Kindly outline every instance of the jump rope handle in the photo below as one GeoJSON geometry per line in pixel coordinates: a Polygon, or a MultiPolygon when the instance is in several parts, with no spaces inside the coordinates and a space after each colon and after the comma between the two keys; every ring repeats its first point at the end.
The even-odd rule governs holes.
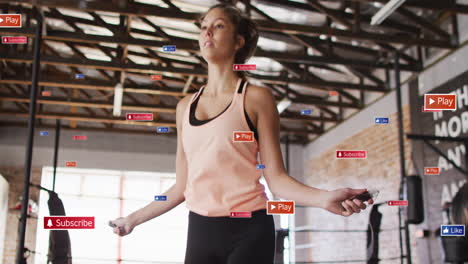
{"type": "Polygon", "coordinates": [[[375,200],[379,193],[379,190],[375,189],[367,189],[369,190],[350,199],[356,199],[360,200],[364,202],[370,200],[368,199],[373,199],[375,200]]]}

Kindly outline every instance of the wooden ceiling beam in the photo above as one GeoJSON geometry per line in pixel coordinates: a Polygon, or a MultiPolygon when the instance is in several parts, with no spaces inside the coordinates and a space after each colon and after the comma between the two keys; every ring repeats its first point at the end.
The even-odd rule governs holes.
{"type": "MultiPolygon", "coordinates": [[[[451,1],[427,0],[417,0],[413,1],[406,1],[402,6],[409,7],[413,7],[417,8],[424,9],[439,11],[447,11],[457,13],[468,14],[468,5],[458,4],[452,4],[451,1]]],[[[349,0],[352,1],[366,3],[378,2],[384,4],[390,1],[388,0],[349,0]]],[[[344,0],[321,0],[323,1],[336,2],[340,2],[344,0]]]]}
{"type": "MultiPolygon", "coordinates": [[[[199,13],[192,13],[184,12],[169,8],[164,8],[159,6],[140,3],[128,3],[126,7],[120,7],[119,5],[111,4],[101,1],[86,1],[84,5],[82,0],[70,0],[66,1],[60,0],[37,0],[33,4],[40,7],[57,8],[65,8],[89,12],[106,12],[122,14],[127,16],[131,15],[154,16],[166,18],[171,18],[189,22],[193,22],[199,17],[199,13]]],[[[15,3],[26,4],[31,4],[31,0],[14,0],[12,1],[7,1],[11,4],[15,3]]]]}
{"type": "MultiPolygon", "coordinates": [[[[93,101],[76,99],[70,100],[72,99],[66,97],[46,96],[39,96],[37,103],[39,104],[54,105],[58,105],[93,108],[102,109],[113,109],[113,105],[106,102],[93,101]]],[[[140,103],[133,105],[122,105],[122,110],[135,111],[145,111],[163,113],[175,114],[177,110],[173,107],[162,107],[155,105],[148,105],[140,103]]],[[[16,96],[4,94],[0,94],[0,101],[4,101],[24,103],[29,103],[30,99],[29,98],[17,95],[16,96]]]]}
{"type": "MultiPolygon", "coordinates": [[[[258,47],[255,56],[261,57],[265,57],[279,61],[300,64],[325,64],[352,66],[363,68],[378,69],[392,69],[394,66],[390,63],[383,63],[375,60],[371,61],[359,59],[351,58],[347,59],[336,55],[330,56],[324,56],[304,55],[294,54],[279,52],[269,51],[265,51],[258,47]]],[[[414,66],[406,64],[400,64],[402,70],[415,72],[418,71],[418,68],[414,66]]]]}
{"type": "MultiPolygon", "coordinates": [[[[37,113],[35,118],[42,119],[59,119],[72,121],[83,122],[106,123],[114,124],[127,125],[145,126],[150,127],[161,126],[165,126],[175,128],[177,123],[173,122],[163,121],[159,122],[145,121],[128,121],[124,119],[120,118],[98,117],[87,116],[79,114],[74,114],[52,113],[48,112],[46,113],[37,113]]],[[[25,112],[5,111],[0,112],[0,116],[8,116],[28,118],[29,113],[25,112]]]]}
{"type": "MultiPolygon", "coordinates": [[[[69,66],[107,70],[133,72],[151,74],[172,73],[190,76],[191,75],[206,77],[206,71],[198,69],[190,69],[170,67],[164,67],[152,65],[147,65],[109,62],[103,61],[65,58],[61,58],[54,56],[42,56],[41,60],[41,64],[45,64],[69,66]]],[[[278,83],[283,84],[287,83],[307,86],[338,89],[362,90],[380,92],[386,92],[386,88],[382,86],[351,84],[353,83],[331,81],[309,80],[304,80],[296,78],[287,78],[254,74],[250,74],[252,78],[253,78],[266,83],[278,83]]],[[[0,54],[0,60],[22,62],[32,63],[32,54],[0,54]]]]}
{"type": "MultiPolygon", "coordinates": [[[[130,133],[134,134],[153,135],[161,136],[176,137],[176,129],[171,130],[170,133],[158,134],[153,130],[149,131],[150,130],[139,130],[133,129],[113,128],[111,129],[107,128],[103,128],[85,127],[81,126],[78,131],[102,132],[110,133],[115,134],[123,133],[127,134],[130,133]]],[[[11,121],[0,121],[0,126],[10,126],[27,128],[28,126],[26,117],[25,122],[11,121]]],[[[294,139],[289,139],[288,144],[298,144],[302,145],[307,143],[308,140],[305,138],[292,138],[294,139]]],[[[39,129],[54,129],[57,127],[54,125],[39,124],[41,125],[35,127],[39,129]]],[[[67,127],[63,127],[62,129],[67,130],[76,131],[76,129],[72,129],[67,127]]],[[[285,137],[280,137],[280,143],[285,143],[285,137]]],[[[280,133],[285,134],[281,130],[280,133]]],[[[290,134],[294,134],[294,132],[290,132],[290,134]]]]}
{"type": "MultiPolygon", "coordinates": [[[[115,88],[115,85],[111,85],[95,84],[88,82],[84,84],[77,83],[72,80],[52,80],[54,79],[43,79],[38,82],[39,86],[57,87],[70,88],[74,88],[92,90],[97,90],[104,91],[113,92],[115,88]]],[[[163,95],[174,96],[183,96],[188,95],[181,92],[171,91],[174,89],[156,89],[152,86],[142,85],[144,86],[133,87],[124,87],[124,92],[129,92],[145,94],[163,95]]],[[[0,79],[0,84],[9,83],[14,84],[31,85],[31,80],[19,79],[0,79]]]]}
{"type": "MultiPolygon", "coordinates": [[[[75,44],[90,47],[97,46],[101,49],[106,49],[113,52],[116,48],[103,47],[98,44],[102,42],[118,44],[139,45],[146,48],[160,47],[164,45],[176,45],[178,49],[194,52],[198,52],[198,48],[196,48],[197,42],[192,40],[186,40],[182,41],[178,39],[172,42],[168,42],[133,39],[133,38],[90,35],[88,34],[84,37],[79,37],[70,32],[50,30],[50,34],[44,37],[45,40],[59,41],[66,43],[75,42],[75,44]]],[[[286,54],[279,52],[269,51],[265,51],[260,48],[258,48],[254,56],[265,57],[276,60],[294,63],[319,64],[324,64],[347,65],[366,68],[379,69],[390,69],[394,66],[389,63],[384,63],[376,61],[369,61],[352,58],[348,59],[337,56],[320,56],[304,55],[286,54]]],[[[13,30],[5,28],[0,28],[0,34],[25,35],[30,37],[34,36],[33,31],[28,29],[23,29],[13,30]]],[[[406,64],[400,64],[400,69],[406,71],[419,71],[417,67],[406,64]]],[[[129,55],[141,56],[151,58],[149,55],[139,52],[130,51],[129,55]]],[[[185,63],[191,65],[194,63],[185,63]]],[[[108,57],[108,52],[105,52],[108,57]]],[[[182,60],[180,63],[184,63],[182,60]]]]}
{"type": "Polygon", "coordinates": [[[415,14],[410,10],[404,7],[401,7],[396,10],[397,12],[398,13],[414,23],[418,24],[423,29],[427,31],[431,32],[444,39],[450,40],[451,36],[450,34],[443,30],[439,27],[426,20],[426,19],[415,14]]]}
{"type": "MultiPolygon", "coordinates": [[[[282,23],[260,20],[255,20],[260,30],[272,32],[280,32],[290,34],[318,35],[323,34],[331,37],[332,36],[353,39],[358,39],[376,41],[388,43],[418,45],[423,46],[445,48],[453,48],[456,46],[447,41],[437,40],[433,39],[409,37],[405,38],[399,38],[390,34],[386,34],[366,32],[355,32],[347,30],[342,30],[334,28],[319,26],[302,25],[289,23],[282,23]]],[[[189,13],[167,8],[163,8],[151,5],[136,3],[129,4],[127,8],[120,8],[115,5],[109,5],[98,2],[87,2],[86,7],[80,6],[80,1],[66,1],[66,2],[55,0],[36,0],[36,6],[57,7],[74,9],[78,9],[82,11],[91,12],[101,11],[106,12],[114,12],[125,15],[144,16],[155,16],[175,19],[188,20],[194,23],[200,14],[196,13],[189,13]]],[[[28,1],[19,1],[17,0],[13,2],[23,3],[28,1]]]]}
{"type": "Polygon", "coordinates": [[[382,86],[366,85],[362,85],[351,83],[340,82],[330,81],[310,80],[306,80],[295,78],[274,77],[255,74],[250,74],[251,77],[262,82],[272,84],[293,84],[300,85],[308,87],[320,88],[331,89],[339,89],[360,90],[378,92],[387,92],[386,88],[382,86]]]}

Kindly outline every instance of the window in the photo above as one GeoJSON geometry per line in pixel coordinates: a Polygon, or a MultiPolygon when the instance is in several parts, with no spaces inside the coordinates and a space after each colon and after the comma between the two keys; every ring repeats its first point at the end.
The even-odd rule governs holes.
{"type": "MultiPolygon", "coordinates": [[[[121,216],[125,216],[134,211],[145,206],[154,199],[154,195],[160,195],[175,183],[175,173],[157,173],[99,170],[68,168],[57,168],[55,190],[63,202],[67,216],[95,216],[95,230],[69,230],[74,264],[109,264],[119,263],[123,264],[160,263],[180,263],[184,261],[188,220],[188,211],[183,203],[167,213],[157,218],[136,227],[130,235],[121,238],[114,234],[107,222],[121,216]],[[119,256],[123,261],[118,262],[119,256]]],[[[49,215],[47,202],[49,198],[47,192],[41,192],[39,204],[39,217],[37,233],[35,263],[46,263],[48,250],[49,230],[43,230],[43,217],[49,215]]],[[[52,190],[53,168],[47,166],[43,169],[41,186],[52,190]]]]}

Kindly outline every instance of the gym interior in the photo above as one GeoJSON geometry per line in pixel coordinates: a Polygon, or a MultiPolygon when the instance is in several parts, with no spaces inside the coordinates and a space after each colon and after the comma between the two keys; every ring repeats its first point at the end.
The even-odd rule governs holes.
{"type": "MultiPolygon", "coordinates": [[[[374,190],[374,203],[360,213],[347,217],[334,215],[322,209],[295,204],[294,214],[274,214],[276,234],[275,263],[324,263],[411,264],[468,263],[468,245],[465,230],[468,219],[468,136],[468,1],[359,0],[241,0],[229,1],[258,24],[260,35],[256,52],[246,63],[257,66],[246,74],[250,84],[271,89],[277,103],[280,122],[280,142],[285,167],[290,176],[307,185],[327,190],[347,187],[374,190]],[[364,156],[348,156],[357,151],[364,156]]],[[[170,0],[34,0],[0,1],[0,11],[12,22],[19,14],[20,24],[0,26],[0,233],[0,263],[60,263],[99,264],[184,263],[188,211],[184,202],[165,214],[139,226],[129,236],[121,237],[114,234],[108,224],[110,220],[127,215],[153,201],[175,183],[177,142],[176,105],[185,96],[196,93],[207,82],[207,64],[200,55],[197,40],[200,28],[197,18],[220,1],[170,0]],[[93,217],[94,227],[90,229],[47,230],[45,218],[54,215],[93,217]],[[129,120],[128,114],[151,114],[150,120],[129,120]],[[68,254],[60,260],[59,254],[68,254]]],[[[262,177],[269,200],[282,200],[273,195],[262,177]]]]}

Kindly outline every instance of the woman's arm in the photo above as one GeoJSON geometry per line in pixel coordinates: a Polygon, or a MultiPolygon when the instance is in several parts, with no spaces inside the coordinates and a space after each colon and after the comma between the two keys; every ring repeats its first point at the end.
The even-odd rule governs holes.
{"type": "Polygon", "coordinates": [[[127,218],[131,226],[134,227],[145,222],[161,215],[169,211],[184,201],[183,191],[178,187],[176,183],[163,194],[167,196],[167,201],[154,201],[150,203],[146,206],[134,212],[127,216],[127,218]]]}
{"type": "MultiPolygon", "coordinates": [[[[333,191],[328,191],[308,186],[301,183],[288,175],[285,169],[280,147],[279,134],[280,129],[279,122],[279,115],[273,95],[269,89],[253,86],[252,85],[249,89],[249,96],[246,103],[254,107],[253,109],[257,116],[257,128],[259,135],[259,141],[260,157],[262,162],[265,166],[263,173],[266,180],[271,191],[277,196],[284,199],[293,200],[298,204],[315,207],[323,208],[336,214],[340,214],[346,216],[365,208],[365,204],[356,199],[352,201],[348,200],[354,196],[365,192],[365,188],[360,190],[346,188],[333,191]]],[[[372,204],[372,199],[368,201],[372,204]]]]}
{"type": "Polygon", "coordinates": [[[176,167],[176,183],[172,186],[164,193],[162,194],[167,196],[167,201],[153,201],[146,206],[132,213],[124,218],[119,218],[111,222],[111,223],[115,225],[114,229],[114,233],[122,236],[130,233],[134,227],[145,222],[161,215],[169,211],[181,203],[185,200],[184,193],[187,177],[187,162],[181,139],[182,137],[182,122],[183,114],[187,106],[191,96],[187,96],[177,104],[176,112],[177,140],[176,167]]]}

